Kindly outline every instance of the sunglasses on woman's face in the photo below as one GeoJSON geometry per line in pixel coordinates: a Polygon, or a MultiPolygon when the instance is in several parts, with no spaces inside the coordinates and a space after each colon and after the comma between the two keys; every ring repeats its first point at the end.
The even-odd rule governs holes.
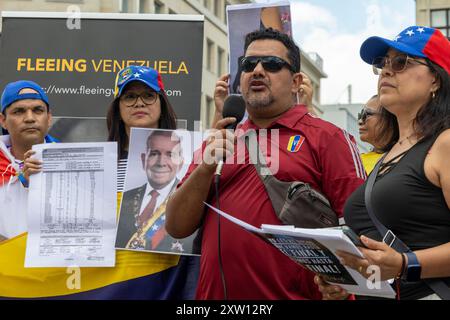
{"type": "Polygon", "coordinates": [[[248,57],[243,57],[240,61],[241,70],[244,72],[252,72],[260,62],[265,70],[269,72],[279,72],[283,67],[287,67],[291,72],[295,73],[295,71],[291,65],[287,62],[281,58],[274,56],[246,56],[248,57]]]}
{"type": "Polygon", "coordinates": [[[358,121],[362,121],[360,122],[365,123],[368,117],[372,116],[377,114],[377,112],[371,110],[366,108],[363,108],[359,114],[358,112],[358,121]]]}
{"type": "Polygon", "coordinates": [[[398,73],[404,71],[407,67],[408,64],[420,64],[428,66],[428,64],[413,58],[405,54],[400,54],[391,58],[389,57],[378,57],[374,59],[372,65],[374,74],[379,76],[382,72],[382,69],[387,65],[389,65],[392,71],[398,73]]]}

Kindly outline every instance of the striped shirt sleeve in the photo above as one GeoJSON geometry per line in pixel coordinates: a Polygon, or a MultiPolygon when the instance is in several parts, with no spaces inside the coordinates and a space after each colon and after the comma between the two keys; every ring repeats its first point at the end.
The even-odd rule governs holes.
{"type": "Polygon", "coordinates": [[[321,141],[322,146],[320,154],[322,170],[322,187],[323,191],[329,200],[338,217],[343,217],[343,209],[346,201],[353,191],[363,183],[366,177],[365,171],[361,161],[360,155],[353,137],[343,130],[337,130],[334,135],[328,136],[327,141],[321,141]]]}

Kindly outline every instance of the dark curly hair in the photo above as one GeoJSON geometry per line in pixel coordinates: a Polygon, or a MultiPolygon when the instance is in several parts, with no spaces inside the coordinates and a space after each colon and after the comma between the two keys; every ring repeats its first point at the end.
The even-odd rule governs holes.
{"type": "Polygon", "coordinates": [[[301,65],[300,50],[291,37],[283,33],[271,28],[266,28],[268,29],[257,30],[246,35],[244,50],[246,52],[248,48],[251,43],[257,40],[265,40],[267,39],[272,40],[276,40],[282,43],[288,50],[288,57],[291,63],[293,68],[296,73],[300,72],[301,65]]]}

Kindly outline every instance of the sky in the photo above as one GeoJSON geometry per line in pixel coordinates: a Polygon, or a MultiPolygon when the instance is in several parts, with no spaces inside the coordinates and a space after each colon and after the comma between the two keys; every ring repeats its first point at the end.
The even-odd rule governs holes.
{"type": "MultiPolygon", "coordinates": [[[[347,85],[352,84],[352,103],[363,103],[376,93],[376,77],[373,73],[370,65],[363,62],[359,55],[359,49],[364,40],[371,36],[379,36],[392,39],[401,31],[410,26],[415,25],[415,0],[290,0],[291,8],[293,36],[302,51],[318,53],[324,61],[324,70],[329,78],[321,80],[321,104],[348,103],[347,85]]],[[[258,0],[255,2],[278,2],[276,1],[258,0]]]]}

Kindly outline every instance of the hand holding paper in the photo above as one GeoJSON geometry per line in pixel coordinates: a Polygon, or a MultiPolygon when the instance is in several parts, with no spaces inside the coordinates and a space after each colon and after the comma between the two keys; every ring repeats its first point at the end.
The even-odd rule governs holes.
{"type": "MultiPolygon", "coordinates": [[[[307,269],[319,275],[324,282],[337,286],[350,293],[368,296],[378,296],[388,298],[395,298],[395,293],[387,281],[382,281],[375,276],[372,281],[366,280],[359,272],[342,264],[337,256],[337,252],[346,252],[351,255],[360,260],[365,260],[362,253],[345,234],[340,228],[309,229],[297,228],[293,226],[279,225],[262,225],[258,228],[232,216],[205,203],[209,207],[218,214],[250,232],[255,234],[274,246],[284,254],[307,269]]],[[[345,291],[339,290],[342,294],[345,291]]]]}
{"type": "Polygon", "coordinates": [[[362,235],[361,240],[367,248],[359,248],[364,255],[365,260],[345,252],[338,251],[337,254],[343,260],[343,264],[358,271],[367,279],[371,274],[366,272],[368,267],[372,265],[379,267],[381,272],[381,280],[386,280],[393,279],[401,272],[402,264],[402,258],[401,254],[393,249],[383,242],[379,242],[366,237],[362,235]]]}

